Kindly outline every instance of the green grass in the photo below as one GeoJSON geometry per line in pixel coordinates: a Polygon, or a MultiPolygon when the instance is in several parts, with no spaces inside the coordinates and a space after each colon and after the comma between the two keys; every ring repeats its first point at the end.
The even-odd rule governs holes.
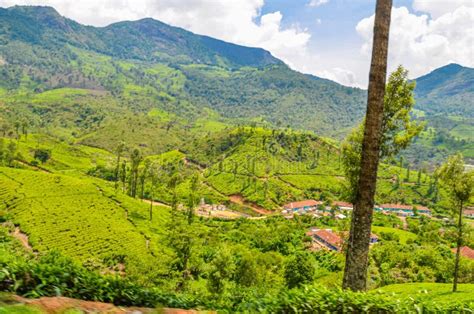
{"type": "Polygon", "coordinates": [[[2,305],[0,302],[0,314],[40,314],[45,313],[34,307],[26,305],[19,304],[9,305],[2,305]]]}
{"type": "MultiPolygon", "coordinates": [[[[117,146],[123,141],[128,148],[139,147],[146,154],[158,154],[181,147],[185,138],[189,136],[180,124],[176,122],[171,124],[168,130],[168,123],[167,119],[162,120],[161,117],[152,117],[145,115],[130,115],[122,116],[116,119],[111,119],[104,122],[100,128],[80,138],[79,143],[91,146],[98,147],[111,151],[115,151],[117,146]]],[[[155,112],[159,115],[159,110],[155,112]]]]}
{"type": "Polygon", "coordinates": [[[0,314],[39,314],[43,312],[38,309],[34,307],[22,304],[13,298],[13,294],[2,292],[0,292],[0,314]]]}
{"type": "Polygon", "coordinates": [[[198,119],[196,122],[195,127],[196,131],[213,132],[221,131],[225,129],[225,128],[229,126],[225,123],[219,121],[213,120],[202,119],[198,119]]]}
{"type": "Polygon", "coordinates": [[[386,292],[393,293],[398,297],[421,297],[431,301],[444,302],[454,301],[461,302],[474,302],[474,284],[459,284],[457,293],[452,293],[452,284],[434,283],[408,283],[406,284],[396,284],[383,287],[375,290],[386,292]]]}
{"type": "Polygon", "coordinates": [[[285,182],[287,182],[299,189],[305,190],[312,189],[316,188],[332,192],[333,193],[337,192],[341,187],[342,181],[343,179],[341,177],[328,175],[313,175],[310,174],[306,175],[286,175],[279,177],[285,182]]]}
{"type": "Polygon", "coordinates": [[[158,120],[167,122],[172,120],[176,118],[177,117],[173,114],[166,111],[162,110],[158,108],[154,108],[150,110],[147,115],[150,117],[160,119],[158,120]]]}
{"type": "Polygon", "coordinates": [[[373,226],[372,229],[373,233],[374,233],[380,236],[383,233],[391,233],[397,235],[401,243],[406,244],[407,240],[415,240],[417,236],[413,233],[407,231],[389,227],[373,226]]]}

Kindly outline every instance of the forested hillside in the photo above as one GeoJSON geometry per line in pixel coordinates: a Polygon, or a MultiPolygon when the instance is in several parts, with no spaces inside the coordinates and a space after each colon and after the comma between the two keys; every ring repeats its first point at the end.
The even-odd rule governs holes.
{"type": "Polygon", "coordinates": [[[0,35],[1,83],[2,93],[12,97],[12,101],[21,102],[21,96],[34,97],[37,93],[65,87],[86,89],[103,92],[116,102],[131,111],[157,108],[194,120],[200,117],[206,108],[214,110],[223,118],[241,118],[248,123],[253,120],[263,122],[267,121],[275,125],[316,131],[323,134],[342,134],[361,119],[364,109],[364,91],[339,85],[333,82],[295,72],[262,49],[244,47],[201,36],[149,19],[132,22],[121,22],[102,28],[84,26],[60,16],[54,9],[47,7],[17,7],[0,10],[0,35]]]}
{"type": "Polygon", "coordinates": [[[66,44],[123,59],[133,59],[146,61],[165,62],[173,58],[179,63],[199,63],[232,67],[249,66],[263,66],[283,63],[262,49],[242,47],[237,45],[220,41],[209,37],[196,35],[179,28],[173,27],[152,19],[145,19],[134,22],[120,22],[104,28],[87,27],[61,16],[52,7],[24,6],[15,6],[0,11],[2,22],[2,40],[6,43],[13,41],[18,41],[45,48],[61,48],[66,44]]]}

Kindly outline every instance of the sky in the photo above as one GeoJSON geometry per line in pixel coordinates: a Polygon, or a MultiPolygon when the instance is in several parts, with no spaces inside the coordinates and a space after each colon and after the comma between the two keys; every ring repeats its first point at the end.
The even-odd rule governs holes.
{"type": "MultiPolygon", "coordinates": [[[[375,0],[0,0],[0,8],[15,5],[51,5],[63,15],[86,25],[103,26],[122,20],[134,20],[151,17],[172,25],[181,27],[196,33],[243,45],[264,48],[296,70],[333,80],[345,85],[366,88],[370,59],[375,0]]],[[[411,78],[416,78],[446,64],[455,63],[474,68],[474,0],[393,0],[389,53],[389,72],[401,64],[408,69],[411,78]]]]}

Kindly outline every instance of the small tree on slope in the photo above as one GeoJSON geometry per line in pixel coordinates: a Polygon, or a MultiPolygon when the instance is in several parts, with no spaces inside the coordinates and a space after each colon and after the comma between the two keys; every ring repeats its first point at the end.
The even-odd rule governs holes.
{"type": "MultiPolygon", "coordinates": [[[[415,83],[408,80],[408,72],[400,65],[390,76],[387,85],[384,100],[383,122],[381,131],[380,150],[380,159],[387,159],[395,157],[400,151],[408,147],[414,138],[422,131],[424,124],[413,120],[410,115],[415,103],[414,98],[414,93],[415,83]]],[[[345,175],[348,184],[347,189],[348,199],[354,203],[357,190],[359,179],[361,161],[362,143],[364,132],[364,123],[361,123],[348,137],[342,145],[342,162],[345,175]]]]}
{"type": "Polygon", "coordinates": [[[463,225],[462,221],[463,213],[463,207],[473,195],[474,187],[474,171],[466,172],[465,173],[463,157],[460,153],[456,155],[450,156],[445,164],[440,167],[437,171],[438,176],[442,183],[449,193],[454,207],[455,216],[458,215],[457,234],[457,244],[455,262],[453,288],[453,292],[456,292],[457,288],[459,266],[460,252],[463,240],[463,225]]]}

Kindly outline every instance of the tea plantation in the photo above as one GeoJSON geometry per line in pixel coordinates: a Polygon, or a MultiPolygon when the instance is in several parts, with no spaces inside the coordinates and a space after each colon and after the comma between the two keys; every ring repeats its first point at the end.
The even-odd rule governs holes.
{"type": "Polygon", "coordinates": [[[147,206],[139,201],[128,199],[122,202],[120,197],[114,198],[108,187],[94,179],[82,178],[25,170],[6,168],[0,168],[0,190],[2,194],[2,208],[15,224],[19,226],[22,232],[28,235],[29,242],[36,251],[44,252],[57,250],[82,262],[92,258],[97,258],[102,260],[116,256],[128,255],[145,260],[161,250],[153,240],[147,247],[147,230],[151,226],[140,223],[141,217],[148,214],[147,206]]]}

